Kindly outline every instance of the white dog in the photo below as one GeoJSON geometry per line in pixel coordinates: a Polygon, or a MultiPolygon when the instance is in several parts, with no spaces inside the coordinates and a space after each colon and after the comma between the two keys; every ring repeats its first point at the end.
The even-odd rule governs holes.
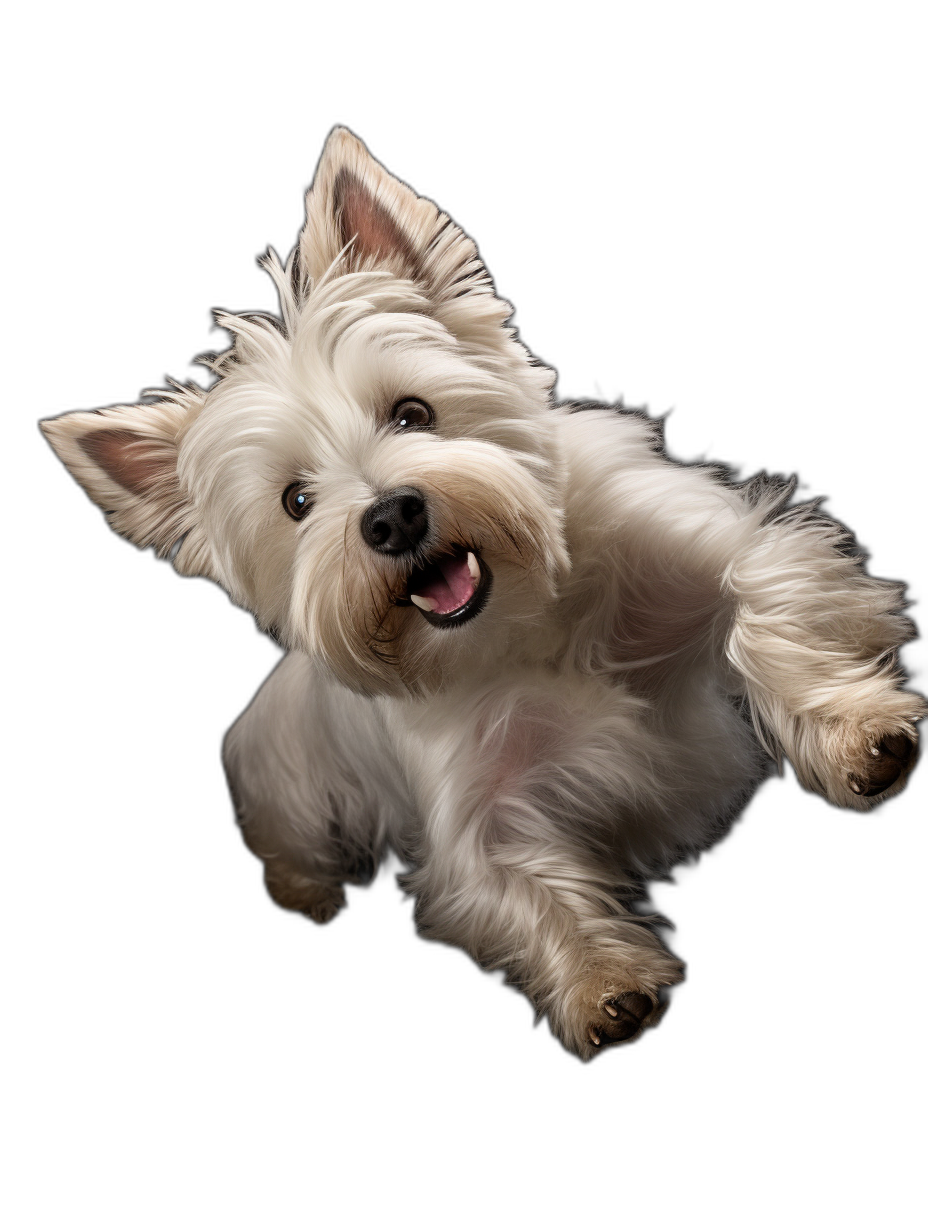
{"type": "Polygon", "coordinates": [[[553,404],[553,373],[519,343],[473,242],[439,209],[389,174],[344,128],[330,136],[306,200],[306,226],[285,265],[270,251],[263,262],[278,287],[281,316],[218,314],[234,345],[206,360],[218,379],[207,389],[178,385],[134,406],[65,415],[42,425],[57,453],[120,533],[171,558],[178,571],[211,576],[289,651],[225,740],[225,762],[246,843],[264,861],[267,886],[276,903],[325,922],[344,904],[343,882],[369,880],[388,846],[405,860],[422,932],[458,945],[523,989],[566,1046],[585,1057],[654,1023],[682,969],[648,920],[632,911],[646,880],[718,838],[781,753],[791,761],[801,782],[839,805],[863,810],[901,788],[912,764],[923,698],[903,689],[896,648],[912,635],[899,586],[866,575],[850,533],[809,505],[790,505],[791,484],[764,476],[735,485],[722,468],[678,465],[664,454],[658,422],[621,408],[553,404]]]}

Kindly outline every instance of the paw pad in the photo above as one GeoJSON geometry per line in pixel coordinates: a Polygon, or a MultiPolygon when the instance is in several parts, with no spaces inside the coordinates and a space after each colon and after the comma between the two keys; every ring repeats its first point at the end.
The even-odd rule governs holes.
{"type": "Polygon", "coordinates": [[[654,1003],[649,996],[639,992],[630,992],[617,995],[605,1001],[601,1006],[602,1014],[600,1020],[589,1027],[588,1034],[591,1043],[597,1048],[605,1044],[623,1042],[638,1034],[646,1017],[652,1012],[654,1003]]]}
{"type": "Polygon", "coordinates": [[[868,797],[879,795],[895,783],[901,775],[911,767],[915,758],[915,743],[903,733],[895,733],[883,737],[868,744],[865,753],[866,759],[857,772],[849,776],[848,784],[852,792],[859,796],[868,797]]]}

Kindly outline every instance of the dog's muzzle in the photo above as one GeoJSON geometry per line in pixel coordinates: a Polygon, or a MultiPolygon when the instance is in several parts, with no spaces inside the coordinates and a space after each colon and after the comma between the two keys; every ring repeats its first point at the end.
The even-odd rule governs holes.
{"type": "Polygon", "coordinates": [[[418,548],[415,566],[407,579],[405,592],[396,596],[394,603],[403,606],[414,605],[429,624],[440,627],[462,625],[480,612],[486,603],[492,581],[490,570],[479,556],[476,548],[460,547],[442,550],[424,561],[421,556],[422,546],[430,528],[425,498],[415,487],[400,487],[380,498],[364,512],[361,521],[362,538],[375,552],[398,556],[412,553],[418,548]]]}

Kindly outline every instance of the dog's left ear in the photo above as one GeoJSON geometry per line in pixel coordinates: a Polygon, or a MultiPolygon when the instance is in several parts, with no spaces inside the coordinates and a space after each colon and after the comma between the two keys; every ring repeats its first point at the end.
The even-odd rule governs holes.
{"type": "MultiPolygon", "coordinates": [[[[349,129],[334,128],[327,140],[306,200],[306,218],[291,275],[298,302],[304,297],[310,281],[318,281],[332,268],[335,273],[372,269],[385,270],[413,282],[429,307],[422,309],[442,322],[455,336],[482,349],[505,352],[507,357],[524,363],[529,357],[506,324],[513,311],[510,304],[496,296],[491,278],[472,239],[429,199],[418,196],[410,187],[389,173],[349,129]]],[[[536,364],[536,373],[542,386],[550,387],[555,373],[536,364]]]]}
{"type": "Polygon", "coordinates": [[[299,241],[299,269],[307,277],[318,281],[341,255],[340,272],[370,268],[385,269],[418,283],[440,302],[453,290],[492,290],[492,283],[473,242],[432,201],[420,197],[381,165],[353,133],[340,127],[330,132],[306,198],[306,223],[299,241]]]}

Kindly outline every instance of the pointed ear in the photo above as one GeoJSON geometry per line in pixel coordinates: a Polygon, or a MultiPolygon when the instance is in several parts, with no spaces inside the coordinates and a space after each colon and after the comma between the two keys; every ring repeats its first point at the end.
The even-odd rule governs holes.
{"type": "MultiPolygon", "coordinates": [[[[154,546],[160,555],[167,555],[177,542],[194,530],[193,510],[180,484],[177,467],[179,442],[202,405],[202,392],[191,386],[163,395],[159,401],[92,412],[74,412],[40,422],[41,429],[60,459],[89,495],[103,509],[112,527],[141,547],[154,546]]],[[[194,545],[185,543],[174,564],[184,572],[205,572],[201,562],[194,562],[194,545]]]]}
{"type": "Polygon", "coordinates": [[[498,297],[473,240],[442,211],[391,174],[370,154],[362,142],[346,128],[337,128],[329,135],[306,199],[306,221],[289,269],[294,300],[298,310],[314,282],[324,277],[331,268],[336,273],[370,269],[386,270],[414,282],[427,305],[422,308],[478,354],[491,355],[495,364],[501,360],[526,383],[535,387],[541,397],[547,398],[557,374],[529,353],[508,323],[513,307],[498,297]]]}
{"type": "Polygon", "coordinates": [[[307,277],[318,281],[345,249],[344,271],[371,268],[387,269],[399,276],[417,280],[422,273],[417,236],[421,237],[438,211],[431,202],[423,202],[404,184],[390,175],[369,153],[363,143],[345,128],[336,128],[330,133],[306,198],[306,223],[300,239],[300,267],[307,277]]]}
{"type": "Polygon", "coordinates": [[[329,135],[306,199],[306,223],[299,241],[299,278],[319,280],[344,251],[343,270],[385,269],[416,282],[435,305],[469,290],[492,294],[492,283],[472,240],[429,200],[418,196],[404,183],[390,174],[349,129],[337,128],[329,135]]]}

